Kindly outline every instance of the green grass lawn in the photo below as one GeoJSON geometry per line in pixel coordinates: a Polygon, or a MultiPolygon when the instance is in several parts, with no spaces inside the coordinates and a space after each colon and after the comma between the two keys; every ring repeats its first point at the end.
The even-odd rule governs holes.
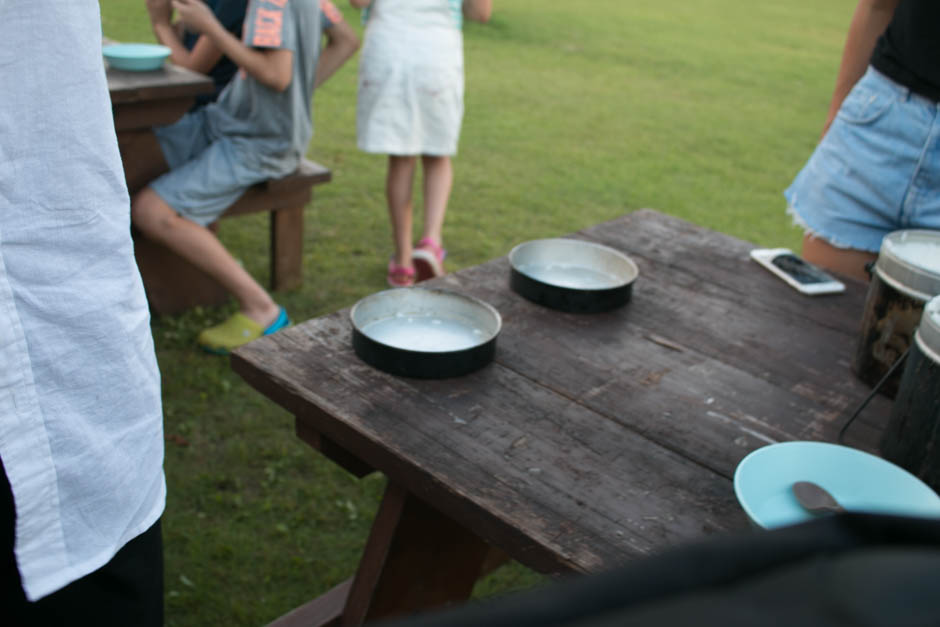
{"type": "MultiPolygon", "coordinates": [[[[449,268],[456,269],[505,254],[521,240],[564,234],[642,207],[651,207],[763,245],[799,248],[800,232],[788,223],[782,192],[811,152],[823,123],[854,1],[849,0],[740,3],[729,0],[596,0],[590,3],[553,0],[496,0],[491,24],[465,26],[466,112],[445,234],[449,268]]],[[[231,312],[231,306],[154,319],[153,330],[163,377],[169,497],[164,521],[167,625],[262,625],[352,575],[385,482],[379,476],[356,481],[295,438],[291,417],[243,383],[224,358],[209,357],[193,347],[197,331],[231,312]]],[[[333,169],[333,183],[318,188],[306,215],[303,290],[275,295],[296,321],[338,310],[385,286],[384,270],[392,247],[384,202],[385,159],[355,149],[356,58],[316,94],[311,158],[333,169]]],[[[259,280],[267,277],[267,225],[265,215],[223,222],[219,237],[259,280]]],[[[102,0],[103,30],[111,38],[126,41],[153,41],[143,2],[102,0]]],[[[540,576],[512,564],[480,583],[478,597],[538,584],[540,576]]],[[[341,0],[337,4],[358,28],[358,14],[341,0]]]]}

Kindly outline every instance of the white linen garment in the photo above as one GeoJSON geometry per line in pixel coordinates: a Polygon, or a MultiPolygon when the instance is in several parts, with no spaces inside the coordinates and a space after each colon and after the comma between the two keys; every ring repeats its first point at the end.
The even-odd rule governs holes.
{"type": "Polygon", "coordinates": [[[159,381],[146,303],[129,233],[129,203],[114,132],[101,54],[101,24],[96,0],[0,0],[0,201],[0,455],[13,491],[16,509],[15,552],[27,599],[38,599],[103,566],[127,542],[156,523],[164,508],[163,444],[159,381]]]}

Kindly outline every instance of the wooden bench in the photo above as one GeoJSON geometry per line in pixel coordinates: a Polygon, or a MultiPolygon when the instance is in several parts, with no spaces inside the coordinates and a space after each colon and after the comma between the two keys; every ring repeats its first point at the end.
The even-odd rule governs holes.
{"type": "MultiPolygon", "coordinates": [[[[268,212],[270,220],[270,290],[294,289],[302,285],[303,236],[303,209],[312,198],[314,186],[329,182],[332,176],[329,169],[305,159],[295,173],[280,179],[273,179],[253,186],[220,217],[224,219],[260,212],[268,212]]],[[[229,297],[228,292],[212,278],[165,247],[135,233],[135,253],[152,312],[159,314],[176,313],[200,305],[213,305],[225,302],[229,297]]],[[[216,222],[209,228],[216,231],[216,222]]]]}

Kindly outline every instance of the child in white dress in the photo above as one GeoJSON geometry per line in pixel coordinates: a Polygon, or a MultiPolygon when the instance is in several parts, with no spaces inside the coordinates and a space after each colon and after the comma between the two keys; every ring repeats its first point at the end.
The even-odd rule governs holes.
{"type": "Polygon", "coordinates": [[[456,154],[463,112],[463,49],[461,29],[462,17],[487,22],[491,11],[491,0],[349,0],[353,6],[367,9],[365,38],[359,69],[357,112],[358,147],[364,151],[389,155],[386,192],[395,252],[388,266],[388,283],[396,287],[410,286],[419,281],[443,274],[442,228],[453,177],[451,157],[456,154]],[[424,176],[424,224],[422,236],[416,247],[412,248],[412,184],[418,155],[421,159],[424,176]]]}

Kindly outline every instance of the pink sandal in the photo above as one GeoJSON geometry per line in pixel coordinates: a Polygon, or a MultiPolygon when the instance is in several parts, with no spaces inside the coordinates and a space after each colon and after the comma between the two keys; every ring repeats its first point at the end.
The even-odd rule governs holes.
{"type": "Polygon", "coordinates": [[[439,245],[430,238],[426,237],[420,240],[414,249],[412,255],[412,259],[416,274],[416,281],[421,281],[436,277],[443,276],[445,272],[443,261],[446,255],[446,251],[439,245]]]}
{"type": "Polygon", "coordinates": [[[390,286],[397,288],[414,286],[415,281],[415,269],[396,264],[394,259],[390,259],[388,266],[387,281],[390,286]]]}

